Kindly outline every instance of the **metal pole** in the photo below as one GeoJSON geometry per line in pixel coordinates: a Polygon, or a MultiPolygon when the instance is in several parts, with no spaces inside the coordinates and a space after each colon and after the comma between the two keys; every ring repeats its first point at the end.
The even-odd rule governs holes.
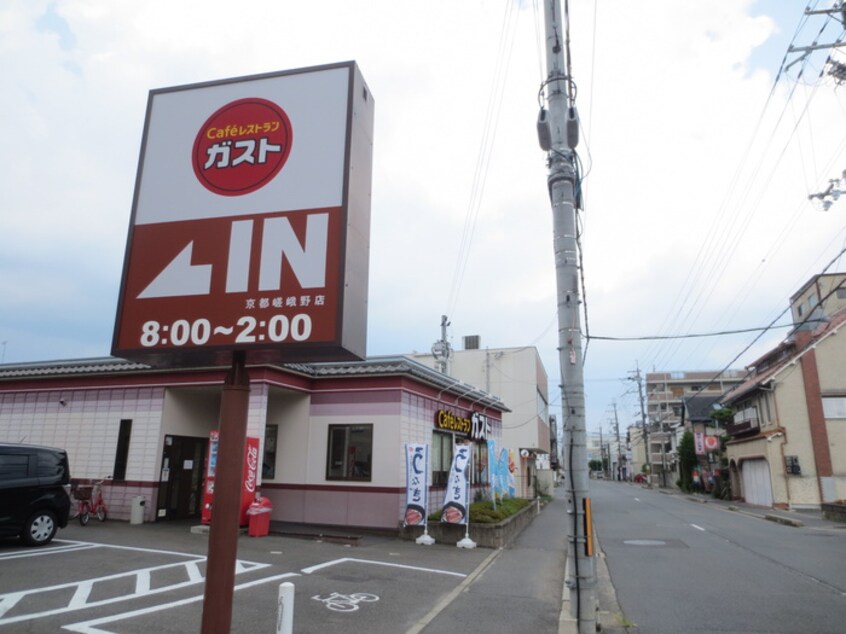
{"type": "Polygon", "coordinates": [[[617,479],[618,481],[622,480],[622,454],[620,441],[619,424],[616,403],[613,404],[614,411],[615,429],[616,433],[617,451],[617,479]]]}
{"type": "Polygon", "coordinates": [[[639,368],[636,365],[636,371],[634,379],[637,383],[638,387],[642,424],[643,436],[645,451],[645,463],[647,467],[647,486],[652,487],[652,473],[649,442],[649,433],[644,406],[644,400],[642,380],[639,368]]]}
{"type": "Polygon", "coordinates": [[[232,365],[224,385],[221,401],[219,444],[211,527],[209,536],[201,634],[225,634],[230,632],[235,569],[239,528],[240,502],[250,389],[244,352],[234,352],[232,365]]]}
{"type": "Polygon", "coordinates": [[[577,143],[578,120],[574,104],[568,96],[571,78],[567,76],[563,51],[567,41],[567,26],[558,0],[545,0],[545,43],[547,67],[546,96],[549,118],[542,135],[542,146],[548,140],[548,181],[553,217],[554,248],[557,286],[559,354],[565,438],[564,464],[568,474],[567,504],[569,517],[567,524],[568,549],[567,554],[568,574],[566,584],[570,591],[570,614],[577,620],[579,634],[594,634],[596,630],[595,562],[586,539],[586,510],[590,505],[588,490],[589,481],[585,421],[585,405],[580,317],[579,263],[575,206],[576,167],[574,149],[577,143]]]}

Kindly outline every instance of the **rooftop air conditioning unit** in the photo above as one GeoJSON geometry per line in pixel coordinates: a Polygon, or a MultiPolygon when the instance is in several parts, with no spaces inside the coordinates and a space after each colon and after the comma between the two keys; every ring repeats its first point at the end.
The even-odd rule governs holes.
{"type": "Polygon", "coordinates": [[[470,336],[463,336],[463,348],[466,350],[478,350],[480,347],[480,335],[472,335],[470,336]]]}

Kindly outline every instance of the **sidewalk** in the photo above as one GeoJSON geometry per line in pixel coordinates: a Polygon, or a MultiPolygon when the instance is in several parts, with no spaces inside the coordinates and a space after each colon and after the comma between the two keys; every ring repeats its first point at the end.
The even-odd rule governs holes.
{"type": "MultiPolygon", "coordinates": [[[[509,547],[493,551],[480,567],[424,619],[420,626],[407,634],[453,634],[457,631],[498,633],[533,632],[540,634],[578,634],[578,623],[570,615],[570,591],[564,584],[567,571],[567,524],[569,520],[563,488],[555,488],[553,499],[509,547]]],[[[604,560],[600,555],[597,561],[597,599],[602,632],[621,633],[627,631],[616,625],[614,615],[620,613],[604,560]]]]}
{"type": "Polygon", "coordinates": [[[438,606],[430,614],[417,631],[427,634],[453,634],[457,631],[503,633],[516,631],[546,633],[559,633],[559,615],[561,611],[562,590],[566,571],[566,507],[563,495],[556,489],[554,498],[508,548],[493,550],[484,563],[438,606]]]}
{"type": "Polygon", "coordinates": [[[693,494],[673,489],[655,489],[661,493],[669,495],[676,495],[687,499],[692,502],[717,505],[726,509],[762,519],[797,527],[822,528],[835,529],[839,528],[846,529],[846,525],[825,519],[821,510],[783,510],[751,505],[744,502],[718,499],[706,494],[693,494]]]}

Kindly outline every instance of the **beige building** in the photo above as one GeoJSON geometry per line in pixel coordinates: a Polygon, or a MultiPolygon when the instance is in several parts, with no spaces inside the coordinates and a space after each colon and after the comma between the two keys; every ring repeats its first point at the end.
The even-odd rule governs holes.
{"type": "Polygon", "coordinates": [[[732,438],[727,447],[734,496],[753,504],[783,508],[817,508],[821,503],[846,498],[846,452],[834,450],[846,445],[846,373],[843,368],[846,357],[846,338],[837,335],[846,320],[846,289],[839,288],[846,280],[846,274],[816,276],[790,299],[795,329],[784,341],[752,364],[752,377],[725,395],[722,400],[734,410],[734,423],[728,430],[732,438]]]}
{"type": "MultiPolygon", "coordinates": [[[[446,372],[456,379],[480,389],[486,393],[498,397],[509,410],[503,413],[502,428],[502,446],[510,450],[513,456],[514,476],[518,497],[535,497],[535,479],[540,472],[542,489],[551,481],[551,438],[547,373],[535,347],[480,349],[478,337],[464,337],[464,350],[451,351],[446,372]]],[[[416,353],[408,356],[429,367],[437,367],[438,361],[434,355],[416,353]]]]}

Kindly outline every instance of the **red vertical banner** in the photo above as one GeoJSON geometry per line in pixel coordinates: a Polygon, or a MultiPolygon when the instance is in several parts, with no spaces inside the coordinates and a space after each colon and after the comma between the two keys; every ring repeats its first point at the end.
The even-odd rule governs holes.
{"type": "MultiPolygon", "coordinates": [[[[248,523],[248,517],[246,512],[256,495],[256,491],[258,468],[259,442],[258,437],[246,437],[245,452],[241,485],[241,497],[239,511],[239,525],[245,527],[248,523]]],[[[210,435],[206,464],[201,519],[203,524],[211,524],[214,499],[215,474],[219,447],[219,432],[215,429],[210,435]]]]}
{"type": "Polygon", "coordinates": [[[244,465],[241,493],[240,518],[240,526],[247,526],[248,520],[247,511],[250,505],[255,500],[258,470],[259,443],[259,439],[255,437],[246,437],[244,465]]]}

